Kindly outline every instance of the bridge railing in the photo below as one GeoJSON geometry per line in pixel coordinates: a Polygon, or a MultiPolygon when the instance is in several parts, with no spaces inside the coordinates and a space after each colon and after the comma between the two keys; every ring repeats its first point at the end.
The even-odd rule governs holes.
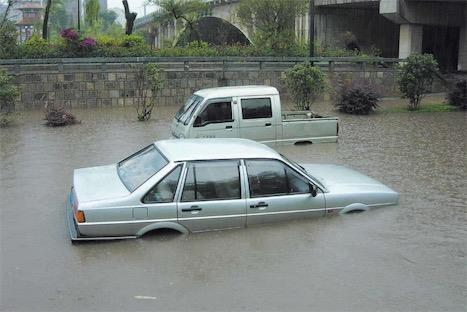
{"type": "Polygon", "coordinates": [[[311,62],[315,65],[329,71],[360,71],[386,69],[390,70],[402,60],[395,58],[365,57],[316,57],[312,58],[306,57],[119,57],[115,58],[107,57],[97,57],[93,58],[58,58],[36,59],[0,59],[0,66],[13,67],[23,66],[32,67],[42,65],[41,68],[51,70],[61,70],[68,68],[79,69],[102,67],[103,69],[117,66],[121,68],[134,66],[135,64],[148,63],[158,63],[164,70],[171,71],[204,71],[218,70],[227,71],[237,71],[280,70],[289,68],[296,64],[311,62]]]}

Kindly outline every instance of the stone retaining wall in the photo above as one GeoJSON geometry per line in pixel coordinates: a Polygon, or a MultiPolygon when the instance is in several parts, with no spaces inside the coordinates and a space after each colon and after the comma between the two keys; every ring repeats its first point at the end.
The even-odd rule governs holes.
{"type": "MultiPolygon", "coordinates": [[[[137,66],[149,62],[157,62],[164,71],[165,87],[157,97],[157,105],[180,105],[190,94],[199,89],[223,86],[258,85],[269,85],[277,87],[280,91],[284,91],[281,79],[282,73],[296,64],[307,60],[303,58],[116,58],[92,58],[90,59],[56,59],[34,60],[0,60],[0,66],[15,75],[22,89],[21,100],[17,105],[17,110],[40,109],[47,103],[64,106],[68,108],[85,107],[123,106],[134,105],[138,95],[135,80],[137,66]]],[[[322,67],[332,82],[337,76],[347,80],[364,79],[376,84],[383,96],[394,96],[398,94],[395,79],[394,64],[397,60],[383,59],[364,61],[360,59],[334,58],[319,58],[315,64],[322,67]]]]}

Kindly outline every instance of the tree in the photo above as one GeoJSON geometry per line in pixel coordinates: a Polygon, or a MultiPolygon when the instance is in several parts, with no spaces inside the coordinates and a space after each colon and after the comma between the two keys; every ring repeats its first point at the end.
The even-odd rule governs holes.
{"type": "Polygon", "coordinates": [[[436,71],[438,71],[438,64],[435,58],[430,54],[412,54],[402,63],[398,65],[398,70],[396,79],[398,83],[403,98],[409,98],[408,110],[418,110],[424,95],[429,92],[433,81],[433,76],[436,71]]]}
{"type": "Polygon", "coordinates": [[[5,23],[8,21],[8,17],[9,13],[15,4],[18,3],[19,0],[8,0],[7,3],[6,9],[5,10],[1,21],[0,22],[0,29],[4,27],[5,23]]]}
{"type": "Polygon", "coordinates": [[[162,70],[154,63],[150,63],[143,65],[137,65],[137,71],[135,79],[136,87],[138,91],[137,108],[137,117],[139,121],[146,121],[150,119],[155,103],[155,99],[160,90],[162,89],[164,82],[162,75],[162,70]]]}
{"type": "Polygon", "coordinates": [[[98,24],[100,7],[98,0],[89,0],[86,2],[85,11],[85,21],[87,26],[91,28],[95,26],[96,26],[97,22],[98,24]]]}
{"type": "Polygon", "coordinates": [[[48,22],[49,18],[50,10],[52,4],[52,0],[47,0],[47,2],[44,15],[42,31],[42,38],[45,40],[47,40],[48,36],[48,22]]]}
{"type": "Polygon", "coordinates": [[[308,0],[241,0],[238,6],[236,14],[243,25],[254,31],[253,40],[254,44],[263,48],[267,48],[280,53],[286,53],[291,47],[295,46],[295,39],[294,26],[296,15],[305,14],[308,6],[308,0]]]}
{"type": "Polygon", "coordinates": [[[50,11],[49,25],[49,29],[48,33],[52,35],[57,34],[63,29],[68,27],[71,20],[70,16],[65,9],[64,0],[54,0],[51,6],[50,11]]]}
{"type": "Polygon", "coordinates": [[[134,22],[136,18],[137,14],[138,13],[132,12],[130,12],[129,6],[127,0],[122,0],[123,6],[124,6],[126,23],[125,31],[126,35],[131,35],[133,31],[134,22]]]}
{"type": "MultiPolygon", "coordinates": [[[[150,1],[161,8],[161,12],[155,15],[155,21],[162,25],[166,25],[173,21],[182,21],[183,27],[178,34],[182,34],[184,31],[188,31],[188,41],[199,41],[200,37],[196,26],[201,16],[201,13],[207,9],[207,4],[200,0],[152,0],[150,1]]],[[[174,44],[178,41],[174,40],[174,44]]]]}
{"type": "Polygon", "coordinates": [[[105,10],[99,13],[99,17],[102,22],[102,28],[104,32],[112,26],[115,22],[118,16],[118,15],[115,11],[111,10],[105,10]]]}
{"type": "Polygon", "coordinates": [[[326,88],[326,77],[319,67],[315,67],[308,63],[296,65],[292,68],[285,72],[285,83],[288,94],[294,102],[295,106],[298,110],[310,110],[313,102],[321,95],[322,95],[326,88]]]}

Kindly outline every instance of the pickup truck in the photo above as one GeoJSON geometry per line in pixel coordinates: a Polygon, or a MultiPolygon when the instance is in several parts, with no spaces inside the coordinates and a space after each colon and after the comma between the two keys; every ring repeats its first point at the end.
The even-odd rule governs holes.
{"type": "Polygon", "coordinates": [[[241,86],[237,87],[224,87],[205,89],[195,92],[177,112],[171,124],[171,133],[174,138],[243,138],[255,140],[268,145],[306,143],[337,142],[338,136],[338,119],[334,117],[323,117],[307,111],[282,111],[279,93],[276,88],[268,86],[241,86]]]}

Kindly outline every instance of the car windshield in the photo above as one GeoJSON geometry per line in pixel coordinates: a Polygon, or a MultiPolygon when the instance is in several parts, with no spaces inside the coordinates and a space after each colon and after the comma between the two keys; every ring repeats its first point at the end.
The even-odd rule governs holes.
{"type": "Polygon", "coordinates": [[[153,144],[146,147],[127,158],[118,163],[118,173],[120,178],[129,191],[132,192],[136,189],[151,177],[162,169],[162,168],[169,163],[162,153],[153,144]]]}
{"type": "Polygon", "coordinates": [[[175,117],[176,120],[185,125],[187,125],[191,118],[194,112],[198,106],[203,100],[204,98],[197,95],[192,95],[179,110],[176,114],[175,117]]]}

